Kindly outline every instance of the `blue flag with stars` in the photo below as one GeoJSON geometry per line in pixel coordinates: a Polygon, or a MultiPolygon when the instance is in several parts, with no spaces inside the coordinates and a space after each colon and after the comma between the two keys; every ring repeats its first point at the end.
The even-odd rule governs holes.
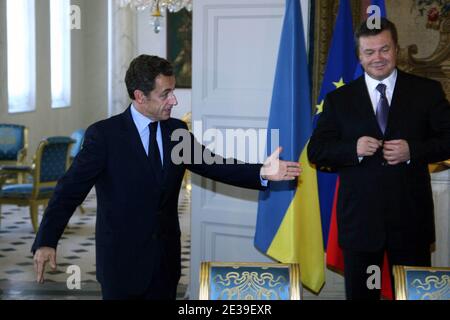
{"type": "MultiPolygon", "coordinates": [[[[337,15],[333,36],[323,80],[318,101],[317,112],[315,122],[320,115],[327,94],[353,80],[356,67],[359,64],[355,52],[352,17],[350,4],[349,0],[341,0],[339,6],[338,17],[337,15]]],[[[324,246],[326,249],[328,238],[329,228],[334,196],[336,186],[337,174],[317,171],[318,185],[324,246]]]]}

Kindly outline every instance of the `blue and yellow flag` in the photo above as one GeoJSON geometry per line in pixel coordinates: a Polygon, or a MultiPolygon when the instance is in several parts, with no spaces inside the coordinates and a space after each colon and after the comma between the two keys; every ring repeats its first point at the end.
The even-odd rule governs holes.
{"type": "Polygon", "coordinates": [[[255,240],[255,246],[274,259],[284,263],[300,262],[301,272],[301,278],[304,285],[315,292],[319,292],[324,283],[324,252],[323,248],[316,171],[308,162],[306,152],[306,147],[313,130],[307,58],[302,19],[301,10],[298,0],[286,0],[286,9],[279,50],[268,128],[267,150],[269,156],[272,152],[271,129],[279,130],[279,142],[283,149],[282,156],[289,160],[298,160],[302,165],[303,171],[298,181],[277,183],[271,185],[270,189],[260,193],[258,211],[255,240]]]}
{"type": "MultiPolygon", "coordinates": [[[[317,111],[315,122],[321,113],[326,95],[330,92],[346,84],[353,80],[356,66],[359,64],[356,55],[354,41],[353,26],[350,2],[349,0],[341,0],[339,4],[339,9],[334,28],[334,32],[323,79],[320,92],[318,99],[317,111]]],[[[317,176],[318,182],[321,216],[324,247],[327,245],[333,201],[336,187],[337,175],[332,173],[318,171],[317,176]]]]}

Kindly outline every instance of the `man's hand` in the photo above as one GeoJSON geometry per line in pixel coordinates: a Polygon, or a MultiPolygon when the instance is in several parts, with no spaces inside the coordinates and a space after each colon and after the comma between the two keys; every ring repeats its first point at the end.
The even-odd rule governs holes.
{"type": "Polygon", "coordinates": [[[293,180],[300,175],[301,171],[300,164],[297,162],[291,162],[280,160],[279,156],[282,150],[282,147],[278,147],[266,160],[263,165],[260,172],[261,177],[266,180],[277,181],[289,180],[293,180]]]}
{"type": "Polygon", "coordinates": [[[54,248],[48,247],[41,247],[35,252],[34,257],[34,265],[37,277],[37,282],[39,283],[43,283],[44,281],[44,276],[45,266],[47,262],[50,262],[50,267],[51,265],[52,270],[56,270],[57,265],[56,264],[56,252],[54,248]]]}
{"type": "Polygon", "coordinates": [[[388,163],[390,165],[395,165],[401,163],[406,162],[410,160],[410,153],[409,144],[404,140],[393,140],[384,142],[383,151],[384,158],[388,163]]]}
{"type": "Polygon", "coordinates": [[[366,136],[360,137],[357,142],[357,153],[358,157],[373,156],[376,152],[382,145],[382,141],[376,139],[371,137],[366,136]]]}

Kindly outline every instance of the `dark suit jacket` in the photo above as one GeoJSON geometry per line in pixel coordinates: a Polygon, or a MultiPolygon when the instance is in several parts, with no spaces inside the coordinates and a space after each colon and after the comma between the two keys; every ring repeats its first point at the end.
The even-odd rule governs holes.
{"type": "Polygon", "coordinates": [[[319,167],[331,167],[338,171],[340,179],[340,186],[338,194],[337,215],[339,244],[344,249],[370,251],[381,249],[385,246],[393,248],[424,247],[435,241],[432,192],[428,164],[450,158],[450,107],[440,84],[435,81],[419,77],[399,71],[390,109],[387,129],[384,137],[379,128],[363,76],[343,87],[330,93],[325,100],[324,109],[309,144],[308,155],[310,161],[319,167]],[[368,136],[383,140],[405,139],[409,144],[411,160],[409,164],[388,165],[383,157],[381,148],[374,156],[364,158],[360,163],[356,151],[358,138],[368,136]]]}
{"type": "MultiPolygon", "coordinates": [[[[247,188],[262,189],[259,173],[261,165],[240,164],[232,165],[182,164],[176,165],[170,161],[171,152],[177,142],[171,141],[171,133],[177,129],[187,129],[186,124],[176,118],[161,122],[164,156],[164,177],[162,181],[157,180],[128,108],[124,113],[96,123],[87,129],[83,147],[64,177],[59,182],[46,210],[33,246],[33,251],[42,246],[56,247],[67,223],[77,206],[81,204],[90,190],[95,184],[97,200],[96,249],[97,277],[100,283],[116,288],[124,293],[137,294],[147,289],[153,277],[162,277],[167,280],[167,285],[176,287],[180,274],[180,231],[177,208],[179,193],[183,176],[186,168],[196,173],[226,183],[247,188]]],[[[188,134],[189,138],[194,141],[193,135],[188,134]]]]}

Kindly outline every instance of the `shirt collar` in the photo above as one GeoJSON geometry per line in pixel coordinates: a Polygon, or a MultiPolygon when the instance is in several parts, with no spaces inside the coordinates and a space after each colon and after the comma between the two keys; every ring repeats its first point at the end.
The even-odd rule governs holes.
{"type": "Polygon", "coordinates": [[[393,69],[395,70],[386,78],[381,81],[375,79],[371,77],[366,73],[365,74],[365,79],[367,87],[370,93],[377,89],[376,88],[379,83],[382,83],[386,85],[388,93],[389,92],[393,92],[398,74],[397,69],[393,69]]]}
{"type": "Polygon", "coordinates": [[[143,115],[138,111],[137,110],[133,103],[131,105],[131,114],[134,122],[137,128],[139,133],[140,133],[148,127],[150,123],[155,122],[143,115]]]}

